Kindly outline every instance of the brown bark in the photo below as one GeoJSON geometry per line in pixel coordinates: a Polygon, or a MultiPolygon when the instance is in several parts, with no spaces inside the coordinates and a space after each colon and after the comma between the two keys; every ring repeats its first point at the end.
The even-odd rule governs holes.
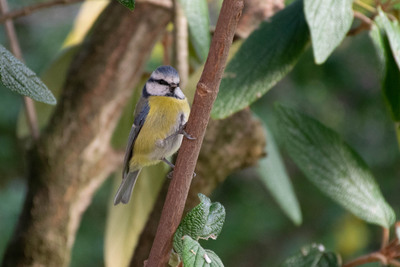
{"type": "Polygon", "coordinates": [[[213,38],[211,43],[209,55],[205,64],[204,70],[197,87],[189,119],[186,128],[188,133],[195,137],[195,140],[184,139],[178,155],[173,177],[169,188],[154,242],[149,257],[147,266],[166,266],[172,246],[171,242],[174,234],[180,222],[182,216],[192,177],[203,140],[208,122],[212,106],[216,98],[230,48],[243,6],[243,1],[237,0],[225,0],[223,3],[213,38]]]}
{"type": "MultiPolygon", "coordinates": [[[[256,164],[260,158],[265,155],[265,134],[262,126],[258,119],[253,116],[250,110],[246,109],[239,112],[224,120],[210,120],[207,129],[199,156],[195,171],[197,175],[192,181],[184,212],[186,212],[198,204],[199,200],[197,194],[201,193],[209,195],[215,187],[225,179],[227,175],[239,169],[245,168],[256,164]]],[[[169,183],[168,179],[162,187],[154,208],[142,233],[130,264],[131,267],[142,267],[144,262],[148,257],[160,217],[169,183]]]]}
{"type": "Polygon", "coordinates": [[[89,38],[83,45],[73,61],[58,105],[47,128],[37,143],[28,153],[29,163],[28,192],[17,228],[5,254],[2,266],[67,266],[75,236],[82,214],[89,204],[96,189],[122,161],[121,157],[116,155],[109,146],[111,136],[124,106],[132,93],[131,89],[140,77],[143,66],[155,43],[163,32],[171,17],[171,9],[146,2],[137,4],[135,12],[130,12],[119,4],[113,1],[100,16],[89,38]]]}
{"type": "MultiPolygon", "coordinates": [[[[230,173],[256,164],[261,157],[265,156],[265,133],[258,120],[247,109],[237,113],[226,119],[222,120],[210,120],[203,142],[195,171],[197,175],[192,181],[185,206],[184,213],[193,208],[198,202],[198,193],[209,195],[219,184],[223,182],[230,173]]],[[[242,38],[246,37],[263,21],[267,19],[284,6],[284,0],[245,0],[243,12],[236,31],[236,35],[242,38]]],[[[148,257],[155,234],[156,228],[155,224],[158,223],[167,191],[164,184],[153,210],[141,235],[131,261],[130,267],[142,267],[143,263],[148,257]]]]}

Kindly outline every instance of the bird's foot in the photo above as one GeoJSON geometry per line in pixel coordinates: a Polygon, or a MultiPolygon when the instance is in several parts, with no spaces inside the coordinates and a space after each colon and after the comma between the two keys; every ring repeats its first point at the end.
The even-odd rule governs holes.
{"type": "Polygon", "coordinates": [[[185,124],[181,126],[178,132],[178,134],[180,134],[184,135],[187,139],[191,140],[195,140],[196,138],[187,133],[185,130],[187,123],[185,123],[185,124]]]}

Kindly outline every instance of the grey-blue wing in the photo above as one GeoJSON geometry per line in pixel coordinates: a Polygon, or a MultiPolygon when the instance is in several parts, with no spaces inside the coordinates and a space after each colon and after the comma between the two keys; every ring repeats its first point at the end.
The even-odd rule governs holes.
{"type": "Polygon", "coordinates": [[[124,159],[123,171],[122,178],[123,176],[123,180],[129,172],[129,162],[131,158],[133,153],[133,149],[135,141],[144,123],[150,108],[148,102],[148,100],[142,97],[141,97],[139,101],[136,106],[134,122],[130,131],[124,159]]]}

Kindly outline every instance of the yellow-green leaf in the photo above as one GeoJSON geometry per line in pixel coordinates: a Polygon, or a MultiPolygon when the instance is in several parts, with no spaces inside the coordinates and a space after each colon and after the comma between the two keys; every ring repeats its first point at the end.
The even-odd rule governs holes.
{"type": "Polygon", "coordinates": [[[361,219],[371,223],[380,225],[388,229],[395,221],[395,215],[393,210],[385,200],[371,172],[366,164],[357,153],[350,148],[340,137],[337,133],[315,120],[292,109],[278,105],[276,108],[278,115],[280,130],[282,135],[288,152],[293,160],[311,182],[317,186],[322,192],[330,197],[337,202],[343,207],[361,219]]]}

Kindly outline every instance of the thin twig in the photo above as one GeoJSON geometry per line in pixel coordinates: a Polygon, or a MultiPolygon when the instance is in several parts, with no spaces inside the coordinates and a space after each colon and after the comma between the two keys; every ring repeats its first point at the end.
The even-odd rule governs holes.
{"type": "Polygon", "coordinates": [[[400,267],[400,262],[396,260],[393,259],[389,261],[389,264],[397,267],[400,267]]]}
{"type": "Polygon", "coordinates": [[[354,17],[362,21],[362,23],[369,25],[372,25],[373,21],[367,16],[360,12],[356,11],[354,11],[354,17]]]}
{"type": "MultiPolygon", "coordinates": [[[[37,116],[33,100],[25,96],[24,97],[24,103],[27,120],[31,134],[34,140],[38,140],[39,136],[39,130],[37,116]]],[[[16,33],[13,22],[10,18],[5,21],[5,27],[8,39],[9,39],[11,50],[14,55],[22,61],[22,54],[16,33]]],[[[1,14],[6,14],[8,11],[8,7],[7,0],[0,0],[0,10],[1,14]]]]}
{"type": "Polygon", "coordinates": [[[380,262],[384,264],[388,264],[387,263],[386,257],[379,252],[375,252],[368,254],[355,259],[349,262],[344,264],[342,267],[353,267],[362,265],[367,263],[376,262],[380,262]]]}
{"type": "Polygon", "coordinates": [[[371,29],[373,22],[370,18],[360,12],[356,11],[354,11],[354,18],[361,20],[361,24],[359,26],[352,29],[346,34],[349,36],[353,36],[358,34],[364,30],[368,30],[371,29]]]}
{"type": "Polygon", "coordinates": [[[371,13],[376,13],[377,11],[375,10],[377,9],[359,0],[355,0],[354,3],[358,5],[368,11],[373,12],[371,13]]]}
{"type": "Polygon", "coordinates": [[[174,14],[173,18],[174,26],[173,39],[174,49],[173,58],[174,64],[180,76],[180,84],[182,88],[186,88],[186,85],[188,81],[189,73],[188,50],[188,30],[187,19],[180,4],[178,0],[173,0],[174,14]]]}
{"type": "Polygon", "coordinates": [[[171,32],[167,31],[166,30],[161,40],[161,42],[163,49],[163,65],[171,65],[171,49],[170,49],[172,45],[172,36],[171,32]]]}
{"type": "Polygon", "coordinates": [[[384,227],[382,229],[382,235],[381,246],[381,250],[382,250],[388,246],[389,242],[389,229],[384,227]]]}
{"type": "Polygon", "coordinates": [[[210,115],[212,106],[216,98],[229,51],[233,38],[243,7],[243,1],[239,0],[225,0],[223,3],[213,38],[211,43],[210,50],[202,75],[198,84],[186,130],[186,131],[197,139],[193,140],[184,139],[178,155],[172,179],[161,216],[160,221],[147,264],[148,267],[161,266],[166,266],[172,246],[172,238],[181,220],[192,177],[198,157],[210,115]]]}
{"type": "Polygon", "coordinates": [[[29,15],[35,11],[60,5],[65,5],[77,3],[79,2],[83,2],[85,0],[55,0],[47,2],[39,3],[28,6],[9,12],[4,12],[0,18],[0,23],[2,23],[7,20],[10,19],[15,19],[20,17],[29,15]]]}

